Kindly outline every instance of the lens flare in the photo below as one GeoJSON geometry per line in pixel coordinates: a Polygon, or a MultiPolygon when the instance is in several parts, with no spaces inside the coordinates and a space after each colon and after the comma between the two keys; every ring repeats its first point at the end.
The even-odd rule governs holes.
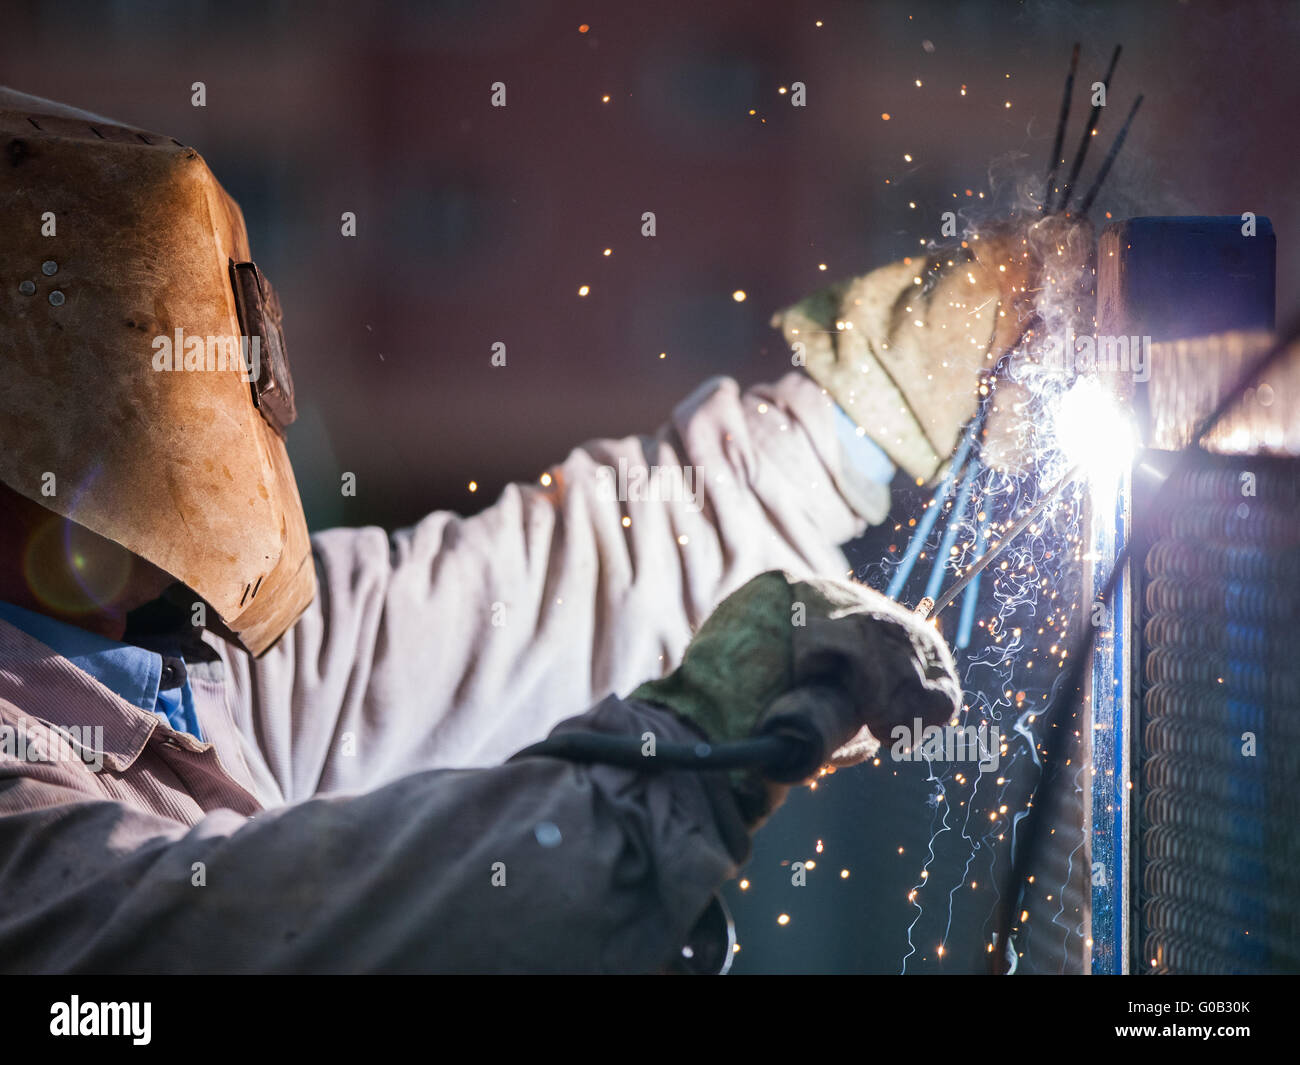
{"type": "Polygon", "coordinates": [[[132,554],[114,542],[100,537],[72,522],[52,516],[30,534],[23,556],[24,574],[29,588],[36,600],[60,614],[81,614],[95,611],[113,603],[125,588],[132,572],[132,554]]]}

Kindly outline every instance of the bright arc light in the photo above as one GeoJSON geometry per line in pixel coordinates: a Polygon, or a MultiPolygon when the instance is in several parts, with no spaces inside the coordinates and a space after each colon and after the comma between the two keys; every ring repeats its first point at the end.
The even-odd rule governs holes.
{"type": "Polygon", "coordinates": [[[1086,377],[1079,380],[1062,396],[1056,411],[1055,424],[1057,441],[1071,468],[1079,465],[1093,483],[1106,483],[1117,477],[1131,464],[1138,447],[1137,433],[1131,414],[1121,406],[1116,397],[1095,378],[1086,377]]]}

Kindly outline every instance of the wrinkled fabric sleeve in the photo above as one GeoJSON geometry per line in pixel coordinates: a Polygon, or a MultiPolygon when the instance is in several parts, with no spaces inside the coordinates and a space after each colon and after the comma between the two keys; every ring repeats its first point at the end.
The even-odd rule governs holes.
{"type": "Polygon", "coordinates": [[[291,801],[319,793],[368,787],[419,768],[492,766],[608,693],[625,693],[674,667],[695,629],[721,599],[757,573],[778,567],[799,575],[843,577],[849,566],[839,546],[888,513],[888,484],[850,461],[836,425],[837,407],[812,380],[794,372],[772,385],[741,391],[732,379],[710,379],[677,407],[668,423],[652,434],[588,443],[549,470],[550,484],[510,484],[491,508],[467,519],[442,511],[393,536],[374,528],[330,530],[314,538],[321,594],[294,628],[259,661],[222,647],[233,681],[231,712],[246,737],[264,801],[291,801]],[[647,498],[656,469],[679,470],[647,498]]]}
{"type": "MultiPolygon", "coordinates": [[[[545,757],[521,757],[491,769],[423,771],[363,795],[320,797],[246,818],[227,809],[211,811],[191,826],[92,794],[67,769],[0,758],[0,972],[648,972],[661,970],[684,943],[718,887],[747,856],[748,838],[727,788],[711,775],[690,773],[646,774],[604,766],[587,767],[545,757]],[[194,882],[199,862],[204,884],[194,882]]],[[[697,740],[699,733],[664,710],[611,698],[564,726],[636,734],[649,730],[665,741],[697,740]]]]}

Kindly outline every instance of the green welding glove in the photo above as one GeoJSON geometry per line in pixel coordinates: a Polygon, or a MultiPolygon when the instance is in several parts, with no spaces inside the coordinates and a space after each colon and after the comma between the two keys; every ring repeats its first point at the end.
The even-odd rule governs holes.
{"type": "MultiPolygon", "coordinates": [[[[1040,343],[1045,320],[1052,329],[1065,312],[1092,321],[1087,296],[1095,241],[1089,224],[1062,217],[1033,215],[987,226],[956,247],[908,258],[830,287],[775,315],[771,323],[781,330],[807,372],[893,461],[920,482],[930,480],[943,465],[988,389],[989,374],[1004,355],[1024,345],[1031,349],[1040,343]]],[[[1003,417],[992,434],[1010,464],[1016,427],[1003,417]]],[[[1009,389],[1004,406],[1010,411],[1014,397],[1009,389]]]]}
{"type": "MultiPolygon", "coordinates": [[[[809,745],[809,759],[800,772],[809,777],[822,765],[849,766],[873,756],[893,726],[919,718],[927,725],[945,723],[961,709],[961,689],[949,650],[935,626],[864,585],[838,580],[802,580],[771,570],[750,580],[718,606],[692,639],[678,668],[663,678],[641,685],[630,697],[668,708],[697,726],[713,741],[739,740],[774,730],[797,735],[809,745]]],[[[735,772],[731,780],[748,820],[756,822],[769,814],[791,780],[756,780],[754,773],[735,772]]]]}

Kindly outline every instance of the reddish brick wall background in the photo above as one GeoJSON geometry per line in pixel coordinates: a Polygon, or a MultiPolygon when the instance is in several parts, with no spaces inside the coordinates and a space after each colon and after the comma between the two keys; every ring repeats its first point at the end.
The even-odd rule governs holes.
{"type": "MultiPolygon", "coordinates": [[[[1082,84],[1098,79],[1115,42],[1125,46],[1098,144],[1105,148],[1137,91],[1147,100],[1096,214],[1269,214],[1279,237],[1279,315],[1300,309],[1300,207],[1294,122],[1300,103],[1300,8],[1293,4],[1174,3],[1111,4],[683,2],[629,3],[112,3],[13,0],[6,5],[0,64],[5,83],[167,133],[197,147],[245,208],[256,256],[281,293],[302,418],[290,438],[311,525],[411,522],[432,507],[478,510],[510,479],[532,478],[584,438],[649,430],[705,375],[725,372],[750,382],[784,373],[789,358],[767,322],[771,311],[826,281],[905,254],[938,230],[938,214],[958,202],[979,207],[998,159],[1037,174],[1045,164],[1071,42],[1083,41],[1082,84]],[[804,81],[808,106],[795,109],[780,87],[804,81]],[[340,498],[339,473],[357,473],[357,498],[340,498]],[[340,236],[341,212],[357,212],[357,238],[340,236]],[[490,107],[492,82],[507,83],[507,108],[490,107]],[[641,212],[656,212],[658,236],[640,236],[641,212]],[[491,367],[493,342],[507,343],[508,367],[491,367]],[[193,82],[206,83],[207,107],[190,106],[193,82]]],[[[1072,146],[1084,106],[1078,90],[1072,146]]]]}

